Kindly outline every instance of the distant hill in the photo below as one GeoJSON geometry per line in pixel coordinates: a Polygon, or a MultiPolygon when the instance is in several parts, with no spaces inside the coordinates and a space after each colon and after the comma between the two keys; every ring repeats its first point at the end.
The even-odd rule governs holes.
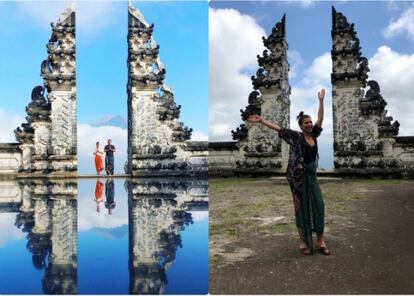
{"type": "Polygon", "coordinates": [[[90,230],[93,231],[104,237],[114,239],[114,238],[119,239],[127,235],[128,233],[128,227],[127,225],[123,225],[115,228],[107,228],[95,227],[90,230]]]}
{"type": "Polygon", "coordinates": [[[119,127],[125,129],[127,128],[127,120],[123,117],[119,115],[109,115],[104,117],[93,123],[92,122],[92,126],[98,127],[103,126],[114,126],[119,127]]]}

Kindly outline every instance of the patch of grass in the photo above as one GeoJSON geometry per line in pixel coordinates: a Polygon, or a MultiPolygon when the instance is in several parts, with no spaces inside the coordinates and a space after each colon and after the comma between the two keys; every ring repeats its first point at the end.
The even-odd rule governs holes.
{"type": "Polygon", "coordinates": [[[246,185],[246,183],[252,183],[252,186],[256,182],[264,181],[268,181],[271,180],[267,177],[259,178],[251,178],[243,177],[241,178],[225,178],[209,179],[209,190],[211,190],[216,191],[216,190],[234,186],[238,187],[241,185],[246,185]]]}
{"type": "Polygon", "coordinates": [[[287,223],[285,224],[274,224],[263,226],[264,232],[269,234],[276,235],[292,235],[292,233],[296,233],[296,227],[294,223],[287,223]]]}
{"type": "Polygon", "coordinates": [[[329,206],[328,205],[329,210],[332,210],[336,212],[341,212],[346,210],[346,206],[345,205],[340,203],[335,203],[337,204],[333,204],[329,206]]]}
{"type": "Polygon", "coordinates": [[[226,235],[235,236],[239,236],[240,234],[240,230],[239,230],[235,228],[226,228],[228,229],[224,229],[223,233],[226,235]]]}
{"type": "Polygon", "coordinates": [[[220,256],[216,254],[215,254],[211,256],[209,256],[210,265],[211,263],[215,264],[219,262],[220,260],[221,262],[221,256],[220,256]]]}

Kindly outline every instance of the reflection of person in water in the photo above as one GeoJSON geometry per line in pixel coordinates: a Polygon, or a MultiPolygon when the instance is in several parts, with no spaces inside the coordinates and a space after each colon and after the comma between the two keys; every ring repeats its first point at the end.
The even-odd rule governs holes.
{"type": "Polygon", "coordinates": [[[97,208],[96,209],[97,212],[100,212],[100,203],[104,202],[103,201],[103,197],[102,197],[104,185],[100,180],[97,180],[95,190],[95,199],[94,199],[96,203],[97,208]]]}
{"type": "Polygon", "coordinates": [[[112,214],[112,209],[114,209],[116,205],[115,201],[114,200],[114,182],[112,179],[108,179],[106,182],[105,187],[105,195],[106,199],[105,206],[108,210],[108,214],[112,214]]]}

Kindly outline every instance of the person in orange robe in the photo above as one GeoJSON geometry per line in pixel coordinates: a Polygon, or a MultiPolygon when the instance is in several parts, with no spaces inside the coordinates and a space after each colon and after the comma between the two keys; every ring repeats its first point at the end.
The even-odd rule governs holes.
{"type": "Polygon", "coordinates": [[[100,175],[101,171],[103,171],[103,162],[102,158],[103,152],[99,150],[99,142],[96,142],[96,149],[93,155],[95,155],[95,166],[97,174],[100,175]]]}
{"type": "Polygon", "coordinates": [[[94,199],[96,203],[97,209],[96,207],[97,212],[100,212],[100,203],[103,202],[103,198],[102,197],[104,185],[102,181],[97,180],[95,190],[95,199],[94,199]]]}

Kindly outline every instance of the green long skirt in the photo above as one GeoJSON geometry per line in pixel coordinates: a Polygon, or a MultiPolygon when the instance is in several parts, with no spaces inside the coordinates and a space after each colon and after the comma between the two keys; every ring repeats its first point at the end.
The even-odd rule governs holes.
{"type": "Polygon", "coordinates": [[[300,205],[299,209],[296,213],[296,225],[301,228],[302,233],[302,237],[308,248],[309,248],[313,251],[312,231],[318,233],[323,233],[324,229],[324,203],[321,191],[317,180],[316,171],[317,166],[316,162],[306,165],[305,167],[302,186],[301,190],[300,205]]]}

